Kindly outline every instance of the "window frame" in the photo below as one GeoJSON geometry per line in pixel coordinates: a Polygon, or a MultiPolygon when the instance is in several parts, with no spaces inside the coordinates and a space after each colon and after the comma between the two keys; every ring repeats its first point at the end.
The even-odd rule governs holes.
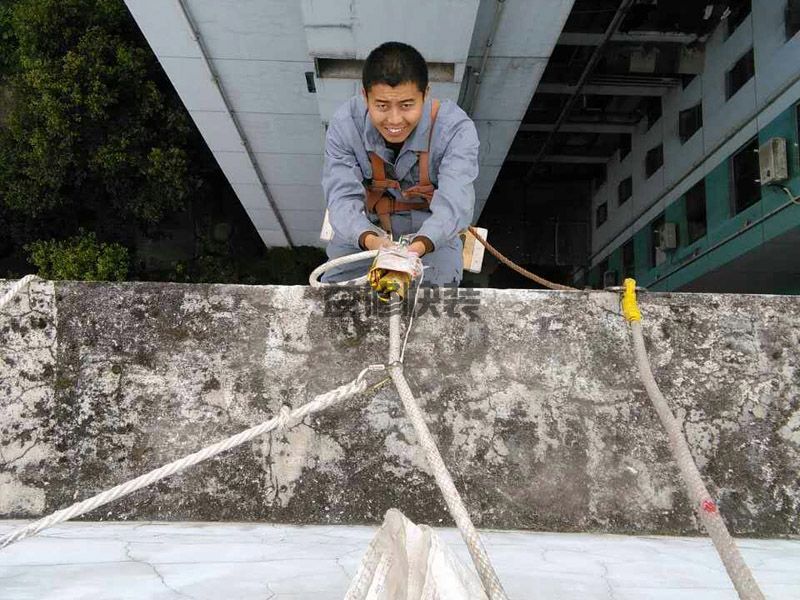
{"type": "Polygon", "coordinates": [[[648,179],[657,173],[664,165],[664,160],[663,143],[659,143],[647,151],[645,155],[645,177],[648,179]],[[654,157],[659,157],[657,166],[653,164],[654,157]]]}
{"type": "Polygon", "coordinates": [[[703,119],[702,100],[695,105],[679,111],[678,120],[678,124],[679,138],[682,145],[686,143],[699,131],[703,128],[703,119]],[[688,127],[684,127],[684,124],[688,121],[697,126],[694,130],[687,131],[688,127]],[[686,115],[696,115],[691,121],[683,116],[686,115]]]}
{"type": "Polygon", "coordinates": [[[631,238],[622,245],[622,275],[623,279],[628,277],[635,278],[635,250],[634,239],[631,238]],[[630,258],[630,262],[628,262],[627,258],[630,258]],[[631,252],[627,252],[628,248],[631,252]]]}
{"type": "Polygon", "coordinates": [[[607,222],[608,218],[608,205],[607,201],[598,205],[595,210],[595,230],[599,229],[603,224],[607,222]],[[601,221],[601,208],[603,217],[601,221]]]}
{"type": "Polygon", "coordinates": [[[730,211],[731,216],[736,216],[761,200],[761,187],[759,183],[754,181],[753,189],[757,191],[753,200],[744,205],[740,203],[740,190],[737,184],[736,159],[741,156],[750,154],[754,162],[754,167],[753,172],[757,179],[760,175],[760,171],[758,157],[758,151],[759,143],[758,136],[754,136],[729,157],[730,185],[730,211]]]}
{"type": "Polygon", "coordinates": [[[748,50],[741,55],[725,73],[725,80],[726,102],[733,98],[749,81],[755,77],[755,67],[754,48],[751,46],[748,50]],[[740,64],[750,64],[751,66],[751,72],[749,77],[741,82],[734,90],[732,79],[734,71],[738,68],[740,64]],[[741,62],[749,57],[746,63],[741,62]]]}
{"type": "Polygon", "coordinates": [[[708,232],[708,222],[707,199],[705,183],[705,179],[701,179],[688,190],[684,197],[684,203],[686,212],[687,232],[687,245],[690,245],[706,236],[708,232]],[[702,207],[702,219],[703,223],[702,232],[698,235],[691,225],[690,214],[690,202],[702,207]]]}
{"type": "Polygon", "coordinates": [[[633,195],[633,183],[632,176],[628,176],[620,181],[617,186],[617,206],[621,206],[631,199],[633,195]],[[623,185],[626,185],[625,189],[629,192],[623,199],[622,193],[623,189],[623,185]]]}

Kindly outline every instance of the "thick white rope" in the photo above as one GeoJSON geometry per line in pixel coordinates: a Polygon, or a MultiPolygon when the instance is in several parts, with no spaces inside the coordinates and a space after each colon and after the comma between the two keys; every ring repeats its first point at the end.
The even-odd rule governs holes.
{"type": "Polygon", "coordinates": [[[371,365],[360,372],[356,379],[331,391],[318,395],[314,399],[293,411],[284,405],[278,415],[267,421],[150,472],[31,523],[3,537],[0,541],[0,548],[36,534],[45,529],[81,515],[188,468],[276,429],[281,429],[300,422],[310,414],[322,411],[344,400],[364,391],[367,387],[366,374],[371,371],[384,370],[384,365],[371,365]]]}
{"type": "Polygon", "coordinates": [[[389,372],[394,382],[408,417],[414,428],[418,441],[424,452],[429,466],[451,514],[466,544],[489,600],[507,600],[507,596],[491,563],[490,559],[439,451],[426,423],[423,415],[404,376],[400,355],[401,340],[400,303],[396,294],[392,294],[390,313],[390,339],[389,372]]]}
{"type": "Polygon", "coordinates": [[[29,274],[16,281],[0,299],[0,312],[9,304],[16,294],[33,281],[39,279],[37,275],[29,274]]]}
{"type": "Polygon", "coordinates": [[[319,280],[322,274],[331,269],[341,265],[348,264],[374,258],[378,254],[378,250],[371,250],[343,256],[329,261],[319,266],[313,270],[309,277],[309,285],[313,288],[318,288],[332,286],[337,286],[360,285],[367,282],[367,275],[350,280],[334,283],[324,283],[319,280]]]}
{"type": "Polygon", "coordinates": [[[660,391],[651,370],[642,333],[641,321],[634,320],[630,322],[633,339],[633,345],[640,376],[655,409],[668,435],[670,449],[677,463],[691,503],[701,522],[709,534],[716,549],[741,600],[764,600],[764,596],[743,558],[740,553],[702,479],[679,423],[672,413],[666,400],[660,391]]]}

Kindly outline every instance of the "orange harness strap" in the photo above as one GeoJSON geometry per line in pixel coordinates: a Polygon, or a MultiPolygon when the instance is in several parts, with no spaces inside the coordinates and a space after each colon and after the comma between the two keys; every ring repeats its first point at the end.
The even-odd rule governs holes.
{"type": "Polygon", "coordinates": [[[427,149],[418,153],[420,182],[416,185],[403,190],[398,180],[386,179],[384,160],[374,152],[369,152],[373,175],[370,185],[365,185],[366,191],[366,205],[367,213],[377,214],[382,228],[391,234],[391,222],[390,215],[396,212],[412,210],[423,208],[429,208],[435,189],[430,180],[429,163],[429,155],[433,129],[440,104],[439,100],[433,99],[431,109],[431,118],[427,149]],[[399,189],[404,200],[415,198],[421,199],[425,202],[412,202],[396,200],[394,196],[385,192],[390,189],[399,189]]]}

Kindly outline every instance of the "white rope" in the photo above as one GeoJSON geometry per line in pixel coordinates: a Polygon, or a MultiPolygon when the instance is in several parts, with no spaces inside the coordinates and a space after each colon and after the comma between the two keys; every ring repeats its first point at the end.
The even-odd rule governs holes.
{"type": "Polygon", "coordinates": [[[31,523],[7,535],[0,539],[0,549],[52,526],[74,518],[197,464],[276,429],[281,429],[301,421],[310,414],[322,411],[341,401],[364,391],[367,387],[366,374],[370,371],[385,370],[384,365],[371,365],[360,372],[356,379],[333,390],[317,396],[311,401],[291,412],[288,407],[283,406],[277,416],[259,425],[255,426],[176,461],[170,463],[143,475],[31,523]]]}
{"type": "Polygon", "coordinates": [[[330,269],[343,265],[361,261],[373,258],[378,254],[378,250],[370,250],[348,255],[333,259],[317,267],[309,276],[309,285],[313,288],[319,288],[333,285],[334,286],[360,285],[367,282],[367,275],[350,280],[334,283],[324,283],[319,280],[320,276],[330,269]]]}
{"type": "Polygon", "coordinates": [[[740,553],[702,479],[679,423],[672,413],[666,400],[660,391],[651,370],[642,334],[641,321],[631,321],[634,351],[640,375],[648,394],[668,436],[670,449],[677,463],[691,503],[701,522],[709,534],[716,549],[740,598],[744,600],[764,600],[764,596],[740,553]]]}
{"type": "Polygon", "coordinates": [[[474,525],[428,428],[423,415],[403,374],[403,367],[399,359],[401,334],[399,300],[396,294],[392,294],[390,314],[390,359],[389,371],[405,409],[406,413],[414,428],[418,441],[424,452],[429,466],[451,514],[466,544],[489,600],[507,600],[507,596],[502,586],[474,525]]]}
{"type": "Polygon", "coordinates": [[[29,274],[16,281],[0,299],[0,312],[9,304],[16,294],[20,292],[23,288],[33,281],[39,279],[37,275],[29,274]]]}

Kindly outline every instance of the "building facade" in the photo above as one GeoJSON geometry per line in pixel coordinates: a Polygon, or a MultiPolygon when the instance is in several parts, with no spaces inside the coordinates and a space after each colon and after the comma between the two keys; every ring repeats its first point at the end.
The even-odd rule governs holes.
{"type": "Polygon", "coordinates": [[[621,148],[608,160],[606,179],[592,196],[592,238],[589,268],[577,270],[575,281],[597,288],[618,283],[625,277],[634,277],[642,285],[658,291],[683,290],[800,293],[800,161],[797,154],[800,136],[800,16],[796,1],[753,0],[750,12],[723,20],[704,45],[702,72],[682,86],[671,89],[637,125],[628,147],[621,148]],[[785,142],[786,176],[771,184],[761,180],[759,160],[767,161],[767,149],[758,150],[776,137],[777,157],[781,159],[785,142]]]}

